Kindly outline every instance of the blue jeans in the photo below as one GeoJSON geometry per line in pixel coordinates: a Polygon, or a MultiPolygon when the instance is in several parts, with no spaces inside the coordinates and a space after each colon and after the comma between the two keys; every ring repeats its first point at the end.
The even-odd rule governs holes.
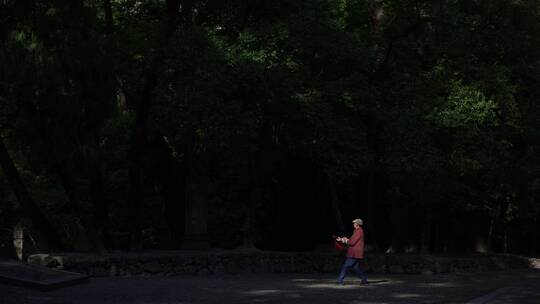
{"type": "Polygon", "coordinates": [[[367,282],[367,278],[364,273],[359,264],[360,264],[360,260],[358,259],[347,257],[344,262],[342,266],[340,274],[337,280],[337,281],[341,283],[344,279],[348,271],[348,270],[352,268],[360,279],[361,279],[362,283],[366,283],[367,282]]]}

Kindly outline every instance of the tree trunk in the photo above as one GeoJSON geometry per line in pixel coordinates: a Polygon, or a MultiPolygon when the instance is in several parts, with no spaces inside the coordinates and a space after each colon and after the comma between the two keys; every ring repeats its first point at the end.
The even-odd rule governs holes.
{"type": "Polygon", "coordinates": [[[144,192],[141,189],[143,185],[142,178],[142,171],[139,167],[139,161],[137,161],[138,157],[131,156],[129,167],[129,177],[130,185],[128,197],[130,230],[130,250],[142,250],[142,212],[143,196],[144,192]]]}
{"type": "Polygon", "coordinates": [[[380,22],[383,20],[384,16],[384,12],[383,5],[382,1],[378,0],[368,0],[367,3],[369,16],[369,22],[371,26],[372,31],[376,31],[379,27],[380,22]]]}
{"type": "Polygon", "coordinates": [[[368,183],[367,188],[368,186],[367,192],[368,218],[367,217],[366,225],[369,231],[371,231],[370,236],[370,243],[375,251],[379,251],[380,247],[378,243],[378,240],[375,233],[375,210],[376,206],[375,202],[376,198],[376,174],[374,166],[373,166],[368,174],[368,183]]]}
{"type": "Polygon", "coordinates": [[[373,232],[370,235],[370,243],[373,247],[375,251],[379,251],[381,247],[375,234],[376,228],[375,224],[376,210],[376,201],[378,197],[378,183],[380,179],[380,171],[381,166],[380,157],[380,138],[379,131],[381,128],[373,113],[369,113],[361,117],[367,127],[367,131],[366,140],[369,148],[372,154],[372,159],[368,168],[369,172],[368,173],[367,192],[368,218],[366,224],[368,230],[373,232]]]}
{"type": "Polygon", "coordinates": [[[507,254],[508,252],[508,230],[506,227],[504,231],[503,249],[503,253],[507,254]]]}
{"type": "Polygon", "coordinates": [[[334,217],[335,220],[341,235],[342,236],[346,233],[345,228],[342,216],[340,205],[339,198],[334,181],[333,180],[329,174],[326,174],[327,178],[328,185],[331,197],[331,205],[334,217]]]}
{"type": "Polygon", "coordinates": [[[539,212],[537,211],[536,210],[534,215],[533,222],[533,227],[531,235],[531,253],[536,253],[537,251],[537,240],[538,236],[537,232],[540,227],[539,228],[540,225],[538,225],[538,216],[539,212]]]}
{"type": "Polygon", "coordinates": [[[159,142],[160,147],[159,152],[156,156],[160,161],[156,169],[158,176],[158,181],[160,184],[160,194],[164,200],[163,216],[166,220],[168,229],[170,234],[168,247],[172,249],[177,249],[181,248],[183,238],[185,231],[186,221],[186,200],[187,196],[186,192],[187,178],[187,159],[178,160],[174,157],[175,152],[167,141],[166,137],[162,136],[159,142]]]}
{"type": "Polygon", "coordinates": [[[103,7],[105,15],[105,29],[107,34],[109,34],[113,32],[113,22],[114,24],[113,15],[111,1],[112,0],[103,0],[103,7]]]}
{"type": "Polygon", "coordinates": [[[495,221],[495,217],[493,215],[490,219],[489,229],[488,230],[487,249],[490,253],[492,250],[493,246],[493,242],[492,240],[494,232],[495,221]]]}
{"type": "Polygon", "coordinates": [[[259,162],[260,162],[259,157],[255,151],[251,151],[250,154],[249,169],[250,183],[250,192],[247,205],[242,229],[243,233],[242,247],[248,249],[252,249],[256,248],[255,244],[257,239],[256,214],[257,207],[262,205],[263,193],[260,181],[259,162]]]}
{"type": "Polygon", "coordinates": [[[256,242],[260,236],[260,231],[257,224],[258,216],[257,210],[264,205],[267,188],[265,182],[269,173],[268,168],[272,166],[269,164],[272,151],[274,151],[273,139],[273,129],[269,122],[270,121],[266,115],[269,111],[268,106],[268,100],[264,99],[260,104],[261,111],[260,116],[260,121],[257,127],[257,136],[258,140],[248,153],[249,161],[247,165],[248,171],[246,177],[250,179],[247,183],[250,191],[243,226],[243,243],[242,247],[250,249],[256,248],[256,242]]]}
{"type": "Polygon", "coordinates": [[[540,179],[533,179],[525,188],[522,192],[525,192],[520,196],[524,197],[522,204],[531,206],[532,212],[533,213],[532,218],[530,238],[529,248],[529,252],[532,254],[537,253],[537,247],[538,229],[540,228],[538,224],[538,216],[540,212],[539,207],[537,193],[539,193],[540,187],[540,179]]]}
{"type": "MultiPolygon", "coordinates": [[[[103,176],[101,172],[100,162],[95,155],[92,159],[92,168],[90,168],[90,181],[91,185],[90,190],[90,195],[92,199],[95,211],[94,216],[94,222],[98,229],[99,236],[105,248],[110,249],[114,246],[112,236],[110,231],[109,210],[109,203],[106,198],[104,189],[103,176]]],[[[105,18],[105,32],[107,36],[111,35],[114,30],[114,20],[111,0],[104,0],[102,1],[105,18]]],[[[97,128],[90,131],[93,136],[93,141],[95,149],[99,149],[99,137],[97,134],[97,128]]],[[[115,44],[111,42],[110,46],[114,51],[115,44]]],[[[110,79],[117,79],[116,74],[110,79]]],[[[112,87],[118,90],[115,84],[112,87]]]]}
{"type": "Polygon", "coordinates": [[[169,20],[176,20],[180,11],[179,10],[181,5],[180,4],[181,0],[166,0],[166,9],[169,20]]]}
{"type": "Polygon", "coordinates": [[[30,220],[32,225],[31,229],[36,236],[41,246],[51,249],[63,249],[62,241],[59,234],[52,225],[33,200],[27,190],[20,176],[20,175],[11,158],[1,137],[0,140],[0,164],[11,187],[18,201],[25,216],[30,220]]]}
{"type": "Polygon", "coordinates": [[[209,249],[207,222],[208,214],[207,205],[207,200],[209,196],[209,181],[207,176],[210,169],[208,165],[208,155],[201,149],[193,148],[197,145],[195,132],[193,130],[192,143],[186,153],[186,159],[189,164],[188,175],[185,180],[185,229],[183,247],[185,249],[209,249]]]}
{"type": "MultiPolygon", "coordinates": [[[[137,250],[142,249],[142,228],[143,190],[143,170],[144,164],[142,160],[144,151],[147,141],[147,124],[153,97],[153,93],[158,81],[157,77],[160,64],[163,59],[162,52],[157,51],[151,55],[149,71],[148,69],[142,90],[137,97],[132,96],[135,102],[134,106],[135,110],[135,122],[131,139],[130,148],[128,152],[128,161],[130,186],[127,198],[130,206],[131,242],[130,248],[137,250]]],[[[166,7],[167,17],[164,23],[165,26],[157,47],[161,50],[166,50],[170,43],[170,39],[175,32],[177,23],[179,0],[166,0],[166,7]]]]}
{"type": "MultiPolygon", "coordinates": [[[[81,153],[83,157],[84,168],[84,172],[89,182],[88,196],[92,204],[92,208],[83,209],[83,205],[78,209],[93,246],[94,250],[100,253],[104,251],[106,241],[110,246],[110,235],[108,235],[108,204],[105,197],[101,171],[101,165],[99,157],[100,142],[98,121],[96,119],[95,111],[92,101],[96,98],[104,98],[90,90],[90,83],[87,75],[83,72],[79,75],[81,88],[80,98],[84,105],[85,128],[81,128],[81,132],[80,136],[83,140],[80,146],[81,153]]],[[[76,197],[76,191],[74,185],[71,184],[71,180],[68,177],[66,185],[72,188],[72,197],[77,204],[81,203],[76,197]]],[[[107,97],[114,97],[114,90],[103,91],[107,97]]],[[[111,85],[112,89],[115,86],[111,85]]]]}
{"type": "Polygon", "coordinates": [[[81,250],[94,250],[101,252],[103,249],[102,243],[97,235],[95,227],[92,221],[91,211],[82,202],[78,197],[76,187],[73,183],[74,178],[68,169],[65,161],[59,159],[52,146],[45,139],[52,137],[38,110],[33,104],[27,108],[41,139],[39,146],[45,160],[48,161],[53,171],[58,177],[67,198],[69,205],[80,220],[82,227],[78,224],[79,233],[81,233],[82,246],[81,250]]]}
{"type": "Polygon", "coordinates": [[[414,199],[416,204],[421,206],[424,211],[424,220],[422,224],[422,227],[420,243],[420,252],[425,254],[430,252],[432,247],[431,246],[432,231],[433,221],[433,212],[432,203],[430,200],[432,189],[429,187],[427,182],[422,177],[416,178],[414,199]]]}
{"type": "Polygon", "coordinates": [[[92,200],[94,209],[94,224],[96,228],[97,236],[102,249],[106,248],[110,250],[113,246],[112,236],[110,231],[109,210],[109,202],[105,195],[103,177],[98,163],[94,163],[93,168],[90,168],[90,196],[92,200]]]}
{"type": "Polygon", "coordinates": [[[207,228],[207,201],[203,190],[204,186],[195,179],[188,178],[186,184],[186,193],[185,204],[186,208],[185,213],[185,231],[183,245],[183,249],[208,249],[209,247],[207,228]]]}
{"type": "Polygon", "coordinates": [[[194,0],[183,0],[181,4],[181,11],[182,21],[185,26],[191,26],[193,22],[193,16],[194,0]]]}
{"type": "Polygon", "coordinates": [[[99,237],[95,226],[91,219],[92,210],[83,204],[81,200],[79,199],[75,185],[73,183],[73,177],[68,175],[68,171],[63,164],[56,163],[54,166],[63,188],[70,203],[72,208],[74,209],[80,220],[84,229],[85,235],[90,243],[88,249],[98,252],[103,252],[103,244],[99,237]]]}
{"type": "Polygon", "coordinates": [[[431,214],[428,214],[425,219],[424,225],[423,226],[421,242],[421,252],[424,253],[429,253],[430,251],[430,247],[432,231],[432,226],[433,218],[431,214]]]}
{"type": "Polygon", "coordinates": [[[130,248],[134,250],[138,250],[142,249],[142,213],[144,197],[144,177],[143,168],[145,165],[142,160],[147,141],[147,123],[154,89],[157,84],[157,63],[153,62],[142,91],[139,98],[135,98],[135,122],[131,139],[131,143],[128,152],[128,168],[130,185],[128,196],[129,213],[131,231],[130,248]]]}
{"type": "Polygon", "coordinates": [[[392,233],[391,242],[389,247],[386,252],[389,253],[405,252],[405,238],[407,234],[407,209],[398,190],[394,195],[392,199],[391,212],[391,217],[392,233]]]}
{"type": "Polygon", "coordinates": [[[493,251],[494,242],[493,241],[495,234],[495,226],[499,220],[500,215],[501,213],[501,209],[502,207],[500,202],[497,202],[495,207],[491,210],[490,211],[490,221],[488,233],[487,246],[488,251],[491,252],[493,251]]]}

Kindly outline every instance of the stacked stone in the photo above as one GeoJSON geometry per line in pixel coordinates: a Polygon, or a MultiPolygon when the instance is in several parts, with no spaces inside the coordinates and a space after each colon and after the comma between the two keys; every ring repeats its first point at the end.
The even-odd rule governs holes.
{"type": "MultiPolygon", "coordinates": [[[[53,255],[45,254],[38,254],[28,257],[28,263],[83,273],[94,277],[117,276],[143,276],[193,274],[233,273],[335,273],[339,268],[342,261],[342,255],[334,253],[298,252],[275,252],[255,251],[251,252],[235,251],[215,251],[186,252],[179,251],[175,252],[131,253],[114,253],[106,255],[62,254],[53,255]]],[[[371,254],[364,260],[366,271],[373,273],[419,274],[427,275],[441,273],[473,272],[514,268],[529,268],[530,260],[522,257],[509,255],[441,256],[406,254],[371,254]]]]}

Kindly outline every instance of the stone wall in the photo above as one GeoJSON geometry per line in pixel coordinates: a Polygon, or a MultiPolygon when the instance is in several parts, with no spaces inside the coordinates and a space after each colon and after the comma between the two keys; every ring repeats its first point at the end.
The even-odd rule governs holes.
{"type": "MultiPolygon", "coordinates": [[[[81,273],[96,277],[113,276],[141,276],[191,274],[206,273],[337,273],[344,257],[336,252],[319,253],[315,252],[298,252],[292,253],[257,251],[161,251],[159,252],[125,253],[118,252],[100,255],[66,253],[56,254],[39,254],[31,255],[28,259],[28,263],[67,270],[81,273]]],[[[377,273],[435,274],[440,273],[469,272],[521,268],[531,267],[532,260],[523,257],[510,255],[489,255],[445,256],[406,254],[371,254],[366,257],[364,266],[368,272],[377,273]]]]}

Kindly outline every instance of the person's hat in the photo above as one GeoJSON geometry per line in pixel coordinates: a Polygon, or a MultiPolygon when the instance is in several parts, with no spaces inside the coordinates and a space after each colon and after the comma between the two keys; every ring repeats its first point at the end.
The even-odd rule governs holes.
{"type": "Polygon", "coordinates": [[[363,223],[364,222],[360,219],[355,219],[351,222],[358,224],[358,225],[362,225],[363,223]]]}

